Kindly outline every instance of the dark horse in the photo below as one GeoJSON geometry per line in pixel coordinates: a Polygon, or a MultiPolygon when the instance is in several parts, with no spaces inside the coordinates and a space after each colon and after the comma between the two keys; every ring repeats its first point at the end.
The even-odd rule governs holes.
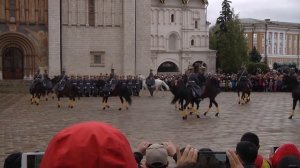
{"type": "Polygon", "coordinates": [[[218,104],[215,99],[217,95],[221,92],[218,79],[214,77],[209,77],[206,82],[204,91],[202,95],[199,97],[202,99],[209,98],[210,104],[209,102],[209,106],[208,110],[203,114],[205,115],[209,112],[213,104],[215,105],[217,109],[217,114],[216,112],[215,116],[218,117],[220,111],[219,108],[218,104]]]}
{"type": "Polygon", "coordinates": [[[64,97],[68,97],[69,99],[68,107],[71,108],[73,108],[75,105],[75,98],[77,95],[79,100],[79,95],[78,88],[74,85],[68,80],[66,79],[61,80],[63,81],[59,81],[59,77],[57,76],[52,79],[52,83],[54,84],[55,95],[56,94],[58,100],[58,104],[57,107],[60,108],[61,106],[60,102],[60,98],[64,97]]]}
{"type": "MultiPolygon", "coordinates": [[[[213,103],[217,108],[217,112],[215,116],[218,116],[220,111],[219,110],[218,104],[215,99],[218,94],[219,94],[221,90],[220,91],[219,83],[217,79],[213,77],[211,77],[207,79],[207,80],[204,87],[204,90],[199,98],[196,98],[193,96],[192,89],[188,87],[187,88],[182,79],[179,84],[170,87],[171,91],[174,95],[174,97],[171,103],[175,104],[178,100],[181,106],[183,119],[186,119],[188,114],[186,111],[189,103],[190,104],[196,104],[197,106],[196,114],[197,118],[200,118],[199,112],[197,110],[199,109],[199,105],[200,101],[206,98],[209,98],[210,102],[208,110],[203,114],[206,115],[210,110],[213,103]]],[[[193,107],[193,111],[194,113],[194,109],[193,107]]]]}
{"type": "Polygon", "coordinates": [[[286,87],[287,91],[291,91],[292,93],[293,102],[292,113],[289,117],[289,119],[292,119],[295,114],[295,108],[298,100],[299,102],[300,98],[300,85],[295,76],[285,75],[283,78],[283,87],[286,87]]]}
{"type": "Polygon", "coordinates": [[[35,104],[34,103],[37,105],[39,105],[39,101],[41,96],[45,94],[45,90],[43,84],[41,80],[34,80],[31,85],[29,91],[32,96],[31,99],[31,104],[35,104]]]}
{"type": "Polygon", "coordinates": [[[237,90],[239,101],[238,103],[240,104],[243,103],[241,104],[246,104],[250,101],[251,87],[251,86],[248,79],[246,78],[241,78],[238,83],[237,86],[237,90]],[[241,98],[240,95],[240,91],[241,93],[241,98]]]}
{"type": "Polygon", "coordinates": [[[104,111],[106,108],[110,108],[110,107],[107,103],[109,97],[114,96],[119,96],[120,99],[122,104],[119,110],[123,110],[121,109],[124,108],[128,109],[128,106],[131,105],[132,102],[131,97],[131,92],[127,87],[127,86],[122,84],[122,82],[116,81],[115,82],[114,86],[110,85],[112,84],[109,84],[103,80],[99,80],[97,83],[97,87],[99,88],[103,88],[100,92],[100,96],[103,97],[102,102],[102,107],[104,111]],[[125,98],[125,102],[124,100],[125,98]]]}
{"type": "Polygon", "coordinates": [[[195,103],[197,106],[196,110],[193,106],[192,112],[189,114],[195,113],[197,118],[200,118],[200,115],[198,111],[199,107],[200,99],[193,96],[193,93],[192,88],[186,86],[184,79],[180,78],[175,80],[174,79],[171,83],[170,81],[170,90],[174,96],[173,101],[172,99],[171,104],[174,104],[178,102],[180,107],[182,118],[183,120],[187,119],[188,111],[188,105],[190,104],[194,105],[195,103]]]}

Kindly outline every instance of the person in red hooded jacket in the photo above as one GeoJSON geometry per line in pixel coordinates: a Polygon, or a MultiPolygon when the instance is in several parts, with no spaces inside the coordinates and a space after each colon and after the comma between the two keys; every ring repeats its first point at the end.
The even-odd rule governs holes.
{"type": "Polygon", "coordinates": [[[118,130],[109,125],[104,123],[94,122],[86,122],[73,125],[64,129],[55,135],[49,143],[42,160],[40,168],[137,168],[137,164],[134,158],[132,153],[131,148],[125,136],[118,130]]]}

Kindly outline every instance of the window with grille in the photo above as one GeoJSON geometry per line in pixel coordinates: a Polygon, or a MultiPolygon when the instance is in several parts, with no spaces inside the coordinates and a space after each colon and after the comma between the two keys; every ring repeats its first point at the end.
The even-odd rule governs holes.
{"type": "Polygon", "coordinates": [[[105,52],[103,51],[92,51],[90,52],[91,58],[91,67],[100,67],[98,66],[102,67],[105,66],[104,58],[105,56],[105,52]]]}
{"type": "Polygon", "coordinates": [[[175,18],[174,14],[171,14],[171,23],[174,23],[175,18]]]}
{"type": "Polygon", "coordinates": [[[194,39],[192,39],[191,42],[191,46],[194,46],[194,39]]]}
{"type": "Polygon", "coordinates": [[[89,12],[89,25],[91,26],[95,26],[95,0],[89,0],[88,6],[89,12]]]}
{"type": "Polygon", "coordinates": [[[195,29],[198,29],[198,21],[196,19],[195,24],[195,29]]]}

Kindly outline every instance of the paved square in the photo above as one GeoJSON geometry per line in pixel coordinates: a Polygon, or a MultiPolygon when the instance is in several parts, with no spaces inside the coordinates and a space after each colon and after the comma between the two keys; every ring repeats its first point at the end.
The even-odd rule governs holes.
{"type": "MultiPolygon", "coordinates": [[[[157,92],[154,97],[150,97],[148,93],[144,92],[141,97],[133,97],[133,103],[129,110],[125,111],[119,111],[117,110],[120,103],[118,98],[110,98],[111,109],[103,111],[100,106],[101,98],[81,98],[77,103],[74,109],[68,109],[66,99],[63,107],[59,109],[56,106],[56,100],[42,101],[39,106],[29,104],[29,95],[19,94],[0,94],[0,166],[2,166],[5,156],[14,151],[20,151],[24,152],[35,151],[44,151],[49,141],[58,131],[71,124],[90,120],[103,121],[111,124],[123,131],[129,140],[133,149],[142,140],[147,140],[153,143],[168,140],[172,140],[182,145],[191,144],[197,148],[208,147],[219,151],[234,148],[243,133],[248,131],[252,131],[258,134],[261,142],[261,147],[260,152],[267,157],[270,147],[278,145],[285,142],[293,142],[300,146],[300,127],[299,106],[296,107],[296,117],[292,120],[287,119],[292,105],[291,93],[253,93],[251,102],[246,105],[237,105],[237,93],[230,93],[222,92],[217,98],[221,111],[219,118],[214,117],[215,109],[214,107],[207,117],[201,115],[200,120],[193,116],[189,116],[187,120],[183,121],[179,113],[170,102],[172,98],[172,94],[165,92],[157,92]]],[[[200,110],[202,114],[207,108],[208,104],[208,100],[204,100],[200,105],[200,110]]]]}

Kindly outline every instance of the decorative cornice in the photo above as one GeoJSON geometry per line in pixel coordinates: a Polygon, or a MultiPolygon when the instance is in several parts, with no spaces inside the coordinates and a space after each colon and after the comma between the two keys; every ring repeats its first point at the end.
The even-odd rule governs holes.
{"type": "MultiPolygon", "coordinates": [[[[188,4],[189,0],[182,0],[183,5],[184,4],[188,4]]],[[[207,5],[208,4],[208,0],[201,0],[203,3],[207,5]]],[[[165,4],[165,1],[167,0],[161,0],[159,1],[163,4],[165,4]]]]}

